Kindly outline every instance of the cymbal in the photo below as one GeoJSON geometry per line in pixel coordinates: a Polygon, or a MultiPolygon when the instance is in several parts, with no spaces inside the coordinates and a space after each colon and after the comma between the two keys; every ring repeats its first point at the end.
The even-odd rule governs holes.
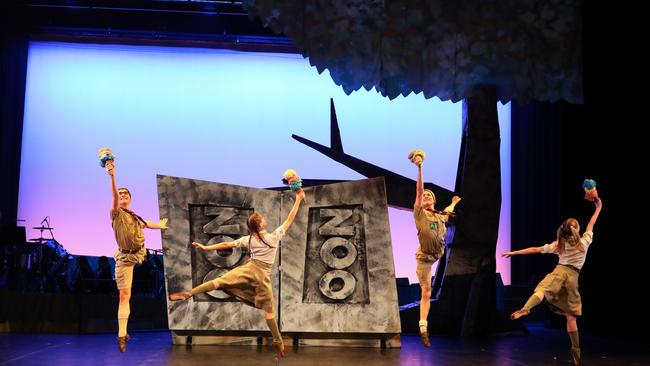
{"type": "Polygon", "coordinates": [[[41,226],[39,227],[34,227],[31,229],[40,230],[50,230],[55,228],[49,227],[41,226]]]}

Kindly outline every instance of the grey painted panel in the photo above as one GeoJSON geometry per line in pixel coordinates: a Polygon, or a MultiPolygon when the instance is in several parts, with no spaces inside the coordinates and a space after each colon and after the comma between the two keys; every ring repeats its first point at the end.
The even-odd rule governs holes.
{"type": "MultiPolygon", "coordinates": [[[[306,188],[307,201],[283,241],[281,256],[282,269],[281,286],[281,327],[284,332],[349,333],[401,333],[399,314],[385,189],[383,177],[364,180],[306,188]],[[353,263],[349,264],[350,255],[356,256],[353,263]]],[[[283,212],[289,210],[291,202],[283,200],[283,212]]]]}
{"type": "MultiPolygon", "coordinates": [[[[200,252],[190,245],[192,241],[217,242],[229,238],[235,239],[247,234],[245,220],[248,214],[254,210],[261,213],[267,219],[269,230],[275,229],[279,224],[280,193],[274,191],[189,179],[158,175],[157,179],[159,199],[160,216],[169,218],[167,230],[163,232],[163,244],[166,288],[168,293],[188,290],[202,282],[245,262],[248,253],[234,253],[200,252]]],[[[168,322],[170,330],[267,330],[262,310],[251,307],[220,292],[215,291],[200,295],[187,301],[168,302],[168,322]]],[[[272,275],[273,288],[277,291],[278,275],[276,266],[272,275]]],[[[276,291],[275,296],[277,308],[278,295],[276,291]]]]}

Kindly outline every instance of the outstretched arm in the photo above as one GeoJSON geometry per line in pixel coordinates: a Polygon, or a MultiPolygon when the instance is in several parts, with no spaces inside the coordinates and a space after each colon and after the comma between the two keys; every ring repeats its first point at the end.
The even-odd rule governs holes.
{"type": "Polygon", "coordinates": [[[511,257],[515,255],[520,255],[537,254],[541,253],[541,248],[539,247],[531,247],[524,249],[515,251],[507,252],[502,253],[501,256],[507,258],[511,257]]]}
{"type": "Polygon", "coordinates": [[[107,161],[105,167],[106,170],[111,180],[112,202],[111,209],[116,212],[119,208],[119,204],[118,191],[114,174],[115,167],[113,161],[107,161]]]}
{"type": "Polygon", "coordinates": [[[162,218],[158,224],[157,222],[157,224],[151,221],[146,221],[146,228],[153,229],[159,229],[163,230],[167,229],[167,225],[168,219],[166,218],[162,218]]]}
{"type": "Polygon", "coordinates": [[[283,221],[282,227],[285,231],[286,232],[293,221],[294,220],[298,210],[301,202],[305,199],[305,195],[304,191],[301,190],[296,193],[296,199],[293,205],[293,206],[284,222],[283,221]]]}
{"type": "Polygon", "coordinates": [[[233,248],[237,246],[236,242],[230,241],[232,242],[224,242],[216,244],[210,245],[206,245],[196,242],[192,242],[192,245],[197,248],[200,249],[208,251],[211,250],[220,250],[233,248]]]}
{"type": "Polygon", "coordinates": [[[597,219],[602,208],[602,201],[600,198],[596,198],[594,202],[595,206],[595,210],[587,226],[586,231],[592,231],[593,233],[593,228],[597,219]]]}
{"type": "Polygon", "coordinates": [[[420,160],[416,164],[418,168],[418,175],[416,185],[416,197],[414,205],[416,207],[421,207],[422,205],[422,198],[424,190],[423,183],[423,179],[422,166],[423,162],[420,160]]]}

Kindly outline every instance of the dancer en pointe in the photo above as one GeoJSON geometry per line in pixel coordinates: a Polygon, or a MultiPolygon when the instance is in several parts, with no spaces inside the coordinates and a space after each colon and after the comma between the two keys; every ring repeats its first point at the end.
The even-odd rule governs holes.
{"type": "Polygon", "coordinates": [[[571,357],[574,365],[579,365],[581,357],[580,352],[577,317],[582,315],[582,307],[581,298],[578,288],[579,273],[585,261],[588,249],[593,239],[593,229],[602,207],[602,201],[597,196],[594,200],[595,210],[582,236],[579,232],[580,228],[578,221],[573,218],[567,218],[557,230],[556,240],[551,243],[538,247],[531,247],[520,250],[502,253],[503,257],[511,257],[515,255],[522,255],[544,253],[555,254],[559,256],[558,264],[553,271],[544,278],[536,287],[533,294],[522,308],[510,314],[512,320],[528,315],[531,309],[545,299],[553,311],[566,317],[566,327],[571,343],[571,357]]]}
{"type": "Polygon", "coordinates": [[[434,207],[436,199],[432,191],[424,189],[423,181],[422,166],[425,156],[424,152],[420,150],[414,150],[409,155],[409,159],[418,167],[418,174],[416,186],[416,197],[414,205],[414,217],[420,245],[416,253],[416,272],[421,289],[420,314],[419,326],[421,341],[425,347],[430,347],[428,332],[428,315],[430,307],[432,265],[442,257],[445,251],[446,222],[451,214],[452,216],[456,205],[462,199],[457,196],[452,197],[452,203],[442,211],[436,211],[434,207]]]}
{"type": "Polygon", "coordinates": [[[199,250],[220,250],[238,247],[247,248],[251,257],[244,265],[237,267],[214,280],[206,282],[194,288],[188,292],[173,293],[168,296],[170,301],[186,300],[197,294],[219,289],[235,296],[251,306],[264,310],[265,319],[273,337],[273,344],[279,357],[284,357],[284,344],[275,318],[273,294],[270,277],[279,243],[293,221],[301,203],[305,198],[305,193],[301,190],[296,193],[296,199],[285,221],[271,233],[266,232],[267,221],[260,213],[252,213],[247,220],[249,234],[234,241],[208,245],[195,242],[191,244],[199,250]]]}
{"type": "Polygon", "coordinates": [[[118,245],[114,255],[115,263],[115,278],[119,294],[118,319],[118,336],[117,341],[120,352],[126,352],[126,344],[130,337],[127,332],[127,326],[130,313],[130,300],[134,266],[142,262],[146,256],[146,249],[144,245],[145,238],[143,228],[166,230],[167,218],[163,219],[157,224],[153,222],[144,220],[130,209],[131,203],[131,194],[127,188],[117,188],[115,177],[115,169],[114,160],[101,161],[110,178],[111,182],[112,202],[110,214],[116,241],[118,245]]]}

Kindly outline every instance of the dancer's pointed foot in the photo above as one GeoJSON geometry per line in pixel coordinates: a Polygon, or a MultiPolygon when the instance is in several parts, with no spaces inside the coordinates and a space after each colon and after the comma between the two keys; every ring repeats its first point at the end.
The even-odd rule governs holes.
{"type": "Polygon", "coordinates": [[[117,338],[117,342],[119,350],[122,353],[126,352],[126,344],[130,338],[130,337],[127,333],[125,336],[120,337],[118,336],[117,338]]]}
{"type": "Polygon", "coordinates": [[[277,359],[285,357],[285,352],[284,345],[281,339],[280,341],[273,340],[272,344],[276,351],[276,356],[279,358],[277,359]]]}
{"type": "Polygon", "coordinates": [[[192,297],[192,295],[188,293],[184,292],[179,292],[177,293],[173,293],[168,296],[168,298],[171,302],[172,301],[186,300],[192,297]]]}
{"type": "Polygon", "coordinates": [[[572,347],[571,350],[572,361],[574,366],[578,366],[582,363],[581,362],[580,348],[572,347]]]}
{"type": "Polygon", "coordinates": [[[420,333],[420,338],[422,343],[424,347],[430,347],[430,343],[428,331],[426,331],[420,333]]]}
{"type": "Polygon", "coordinates": [[[519,319],[520,318],[524,316],[527,316],[530,312],[530,310],[525,309],[521,309],[514,312],[510,315],[510,319],[513,320],[519,319]]]}

